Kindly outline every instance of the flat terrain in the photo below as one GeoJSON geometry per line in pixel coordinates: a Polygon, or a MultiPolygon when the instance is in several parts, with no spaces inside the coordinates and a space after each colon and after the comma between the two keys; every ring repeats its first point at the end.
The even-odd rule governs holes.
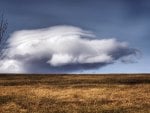
{"type": "Polygon", "coordinates": [[[122,74],[118,75],[0,75],[0,113],[150,113],[150,75],[143,74],[125,75],[127,74],[121,75],[122,74]]]}

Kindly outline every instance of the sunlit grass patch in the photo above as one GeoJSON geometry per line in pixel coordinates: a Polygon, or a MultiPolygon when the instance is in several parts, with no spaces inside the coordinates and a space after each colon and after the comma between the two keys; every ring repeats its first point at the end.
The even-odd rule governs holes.
{"type": "Polygon", "coordinates": [[[150,76],[148,75],[106,75],[102,76],[96,75],[55,75],[51,76],[45,75],[18,75],[14,76],[12,75],[8,76],[4,76],[0,75],[0,86],[0,113],[150,113],[150,85],[149,80],[150,82],[150,76]]]}

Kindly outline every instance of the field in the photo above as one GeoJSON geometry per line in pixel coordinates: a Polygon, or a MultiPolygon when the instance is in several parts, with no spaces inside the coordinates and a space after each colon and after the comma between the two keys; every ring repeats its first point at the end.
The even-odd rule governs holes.
{"type": "Polygon", "coordinates": [[[150,113],[150,75],[146,74],[134,74],[114,75],[109,75],[0,75],[0,113],[150,113]]]}

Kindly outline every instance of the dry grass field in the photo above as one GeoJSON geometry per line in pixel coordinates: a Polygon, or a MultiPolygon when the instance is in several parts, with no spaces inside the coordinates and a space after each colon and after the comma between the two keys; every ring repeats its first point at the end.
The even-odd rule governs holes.
{"type": "Polygon", "coordinates": [[[133,75],[0,75],[0,113],[150,113],[150,75],[135,74],[133,75]]]}

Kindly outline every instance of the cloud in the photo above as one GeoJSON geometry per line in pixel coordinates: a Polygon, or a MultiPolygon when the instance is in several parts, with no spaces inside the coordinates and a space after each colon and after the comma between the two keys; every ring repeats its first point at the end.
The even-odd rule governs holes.
{"type": "Polygon", "coordinates": [[[99,68],[109,64],[115,63],[118,60],[132,55],[136,55],[137,51],[134,49],[130,48],[126,42],[120,42],[115,39],[101,39],[96,37],[92,32],[84,30],[80,28],[72,26],[67,26],[57,26],[46,28],[34,30],[23,30],[14,32],[9,39],[7,43],[7,49],[5,49],[3,55],[5,56],[0,62],[0,72],[23,73],[66,73],[76,71],[91,69],[99,68]]]}

